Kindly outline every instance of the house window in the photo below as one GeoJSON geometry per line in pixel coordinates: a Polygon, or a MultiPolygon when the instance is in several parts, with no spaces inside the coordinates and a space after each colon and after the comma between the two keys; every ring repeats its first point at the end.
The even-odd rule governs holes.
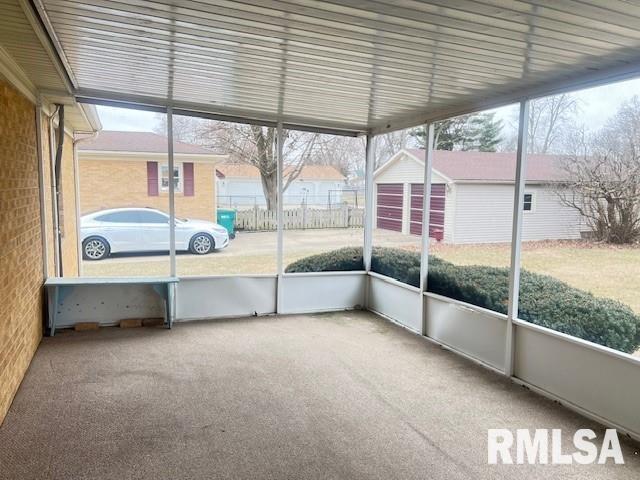
{"type": "Polygon", "coordinates": [[[525,193],[524,195],[524,199],[523,210],[526,212],[532,212],[534,208],[534,194],[532,193],[525,193]]]}
{"type": "MultiPolygon", "coordinates": [[[[182,192],[183,188],[183,177],[182,166],[183,165],[179,164],[174,165],[173,179],[175,192],[182,192]]],[[[160,191],[168,192],[169,188],[169,167],[165,164],[160,167],[159,183],[160,191]]]]}

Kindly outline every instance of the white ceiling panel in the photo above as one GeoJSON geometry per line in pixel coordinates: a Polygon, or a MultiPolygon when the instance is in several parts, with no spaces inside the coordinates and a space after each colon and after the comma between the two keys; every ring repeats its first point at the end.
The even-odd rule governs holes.
{"type": "Polygon", "coordinates": [[[430,0],[340,0],[328,1],[306,0],[125,0],[36,0],[36,4],[63,61],[77,85],[75,93],[80,97],[165,105],[258,120],[355,131],[396,129],[444,116],[497,105],[527,97],[639,74],[640,68],[640,6],[634,2],[583,0],[430,0]]]}

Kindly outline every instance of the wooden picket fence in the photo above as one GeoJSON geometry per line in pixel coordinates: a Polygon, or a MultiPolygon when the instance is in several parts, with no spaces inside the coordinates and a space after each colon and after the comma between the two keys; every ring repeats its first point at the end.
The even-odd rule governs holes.
{"type": "MultiPolygon", "coordinates": [[[[364,209],[352,207],[347,205],[343,205],[329,209],[311,208],[303,206],[293,209],[285,209],[283,217],[284,229],[313,229],[336,228],[364,227],[364,209]]],[[[246,231],[268,231],[277,229],[277,212],[258,207],[236,211],[236,229],[246,231]]]]}

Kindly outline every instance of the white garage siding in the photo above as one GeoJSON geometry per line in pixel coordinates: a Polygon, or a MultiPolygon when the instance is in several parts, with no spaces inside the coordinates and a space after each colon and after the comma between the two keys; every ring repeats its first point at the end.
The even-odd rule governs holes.
{"type": "Polygon", "coordinates": [[[457,187],[456,184],[451,183],[445,186],[445,204],[444,227],[444,243],[454,243],[455,207],[456,191],[457,187]]]}
{"type": "MultiPolygon", "coordinates": [[[[511,238],[514,186],[507,184],[478,184],[456,183],[455,195],[455,207],[453,233],[445,227],[445,241],[453,243],[490,243],[509,242],[511,238]]],[[[579,214],[561,204],[557,196],[550,188],[539,185],[527,185],[524,194],[533,193],[533,210],[523,215],[523,240],[568,239],[580,239],[581,222],[579,214]]]]}
{"type": "Polygon", "coordinates": [[[414,158],[403,153],[401,158],[397,159],[392,166],[383,170],[376,176],[375,183],[422,183],[424,176],[424,166],[414,158]]]}

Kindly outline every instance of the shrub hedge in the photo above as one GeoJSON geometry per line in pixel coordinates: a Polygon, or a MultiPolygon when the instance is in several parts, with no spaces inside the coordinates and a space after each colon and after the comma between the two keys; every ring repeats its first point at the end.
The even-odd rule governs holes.
{"type": "MultiPolygon", "coordinates": [[[[574,288],[565,283],[548,276],[528,272],[523,270],[521,274],[519,302],[519,318],[564,333],[628,353],[634,352],[640,345],[640,318],[627,306],[614,300],[598,298],[588,292],[574,288]]],[[[507,314],[509,269],[481,266],[458,266],[431,255],[429,259],[428,291],[505,314],[507,314]]],[[[420,270],[420,253],[398,249],[377,247],[373,249],[371,270],[414,286],[419,286],[420,270]]],[[[305,258],[291,264],[287,267],[286,272],[348,271],[363,269],[362,248],[344,248],[338,250],[305,258]]]]}
{"type": "Polygon", "coordinates": [[[349,271],[364,270],[363,257],[362,248],[348,247],[320,254],[309,256],[294,262],[288,265],[285,270],[286,273],[321,272],[330,271],[349,271]]]}

